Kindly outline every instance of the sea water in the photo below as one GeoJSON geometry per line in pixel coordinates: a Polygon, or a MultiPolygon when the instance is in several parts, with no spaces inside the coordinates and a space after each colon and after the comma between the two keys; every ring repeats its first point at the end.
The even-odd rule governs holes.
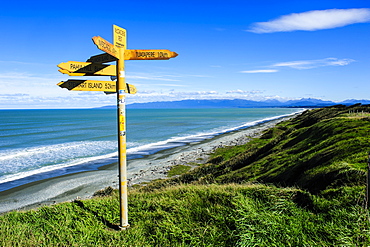
{"type": "MultiPolygon", "coordinates": [[[[101,166],[117,162],[117,130],[116,109],[74,109],[72,110],[0,110],[0,191],[2,191],[35,181],[78,172],[98,169],[101,166]]],[[[126,113],[127,129],[127,159],[134,159],[153,154],[159,151],[213,138],[219,135],[249,127],[298,112],[303,109],[281,108],[223,108],[219,109],[127,109],[126,113]]]]}

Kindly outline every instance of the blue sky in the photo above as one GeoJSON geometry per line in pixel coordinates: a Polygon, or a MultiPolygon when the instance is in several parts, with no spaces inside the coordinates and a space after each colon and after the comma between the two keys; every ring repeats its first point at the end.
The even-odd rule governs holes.
{"type": "Polygon", "coordinates": [[[81,108],[114,105],[116,101],[115,95],[106,95],[100,92],[71,92],[56,86],[57,82],[73,79],[111,80],[107,77],[71,77],[58,72],[57,64],[69,61],[86,61],[90,56],[102,53],[91,41],[92,36],[101,36],[112,43],[112,24],[127,29],[127,49],[168,49],[179,54],[177,58],[161,61],[126,61],[126,81],[136,86],[138,94],[127,96],[127,103],[191,99],[229,99],[238,98],[256,100],[274,99],[285,100],[311,97],[326,100],[341,101],[347,99],[370,99],[370,2],[366,0],[311,0],[307,1],[289,0],[272,1],[268,0],[189,1],[118,1],[5,1],[0,10],[0,109],[19,108],[81,108]]]}

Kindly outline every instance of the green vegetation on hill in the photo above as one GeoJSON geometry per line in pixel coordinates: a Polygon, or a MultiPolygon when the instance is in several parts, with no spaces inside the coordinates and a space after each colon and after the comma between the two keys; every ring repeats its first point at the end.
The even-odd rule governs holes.
{"type": "Polygon", "coordinates": [[[364,113],[364,117],[353,117],[348,113],[353,111],[360,112],[370,112],[370,107],[357,105],[348,108],[341,105],[308,111],[290,121],[283,122],[265,132],[262,137],[242,146],[234,147],[228,147],[217,150],[208,164],[200,167],[178,178],[168,180],[164,182],[155,183],[147,188],[154,188],[158,185],[182,183],[217,183],[221,184],[230,183],[242,183],[249,182],[272,183],[278,186],[295,186],[315,194],[323,193],[327,189],[339,189],[345,186],[364,186],[366,175],[367,157],[370,150],[370,117],[364,113]]]}
{"type": "Polygon", "coordinates": [[[153,182],[139,188],[131,189],[129,193],[129,219],[131,226],[127,231],[116,231],[119,220],[118,192],[109,190],[103,196],[88,200],[70,202],[41,208],[25,212],[10,212],[0,217],[0,246],[7,246],[339,246],[370,246],[370,222],[369,213],[364,207],[367,159],[370,148],[370,106],[356,105],[348,107],[339,105],[314,110],[310,110],[289,121],[283,122],[265,132],[262,137],[241,146],[218,149],[207,163],[177,177],[153,182]]]}

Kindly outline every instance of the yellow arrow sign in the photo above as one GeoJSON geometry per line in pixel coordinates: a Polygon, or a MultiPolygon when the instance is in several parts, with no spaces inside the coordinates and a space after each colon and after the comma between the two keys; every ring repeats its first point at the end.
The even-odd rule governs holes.
{"type": "Polygon", "coordinates": [[[123,90],[127,93],[132,94],[136,94],[137,92],[137,90],[135,86],[130,84],[126,83],[126,88],[123,90]]]}
{"type": "Polygon", "coordinates": [[[125,60],[167,60],[174,57],[178,56],[178,54],[169,50],[155,50],[149,49],[151,50],[125,50],[125,60]]]}
{"type": "Polygon", "coordinates": [[[116,92],[116,82],[112,81],[103,81],[83,80],[66,80],[68,81],[63,81],[57,84],[59,86],[62,88],[65,88],[71,91],[99,91],[116,92]]]}
{"type": "Polygon", "coordinates": [[[117,58],[107,53],[102,53],[104,54],[94,55],[96,56],[92,56],[86,61],[88,62],[101,63],[105,63],[112,62],[117,60],[117,58]]]}
{"type": "Polygon", "coordinates": [[[95,74],[89,73],[80,73],[70,72],[67,70],[61,69],[57,70],[61,73],[66,74],[70,76],[105,76],[107,75],[103,75],[94,73],[95,74]]]}
{"type": "MultiPolygon", "coordinates": [[[[167,60],[171,58],[177,57],[179,55],[176,53],[166,49],[164,50],[156,50],[150,49],[152,50],[125,50],[125,55],[124,60],[167,60]]],[[[112,56],[112,55],[105,53],[93,56],[91,56],[86,62],[103,63],[112,62],[117,60],[117,58],[112,56]]]]}
{"type": "Polygon", "coordinates": [[[75,73],[67,71],[69,70],[62,69],[57,70],[61,73],[66,74],[70,76],[96,76],[95,74],[79,73],[75,73]]]}
{"type": "MultiPolygon", "coordinates": [[[[116,82],[114,81],[105,81],[85,80],[66,80],[68,81],[63,81],[57,84],[59,86],[62,88],[65,88],[71,91],[95,91],[112,92],[116,92],[116,82]]],[[[130,84],[127,84],[127,88],[124,91],[127,93],[134,94],[137,92],[136,87],[130,84]]]]}
{"type": "Polygon", "coordinates": [[[97,63],[83,62],[67,61],[69,62],[57,64],[59,65],[56,65],[63,70],[62,71],[58,70],[62,73],[64,73],[64,70],[74,73],[80,73],[96,75],[102,75],[115,76],[116,74],[116,66],[114,65],[109,65],[97,63]]]}
{"type": "Polygon", "coordinates": [[[100,36],[96,36],[92,38],[92,39],[95,45],[97,45],[98,49],[99,49],[119,59],[119,55],[118,48],[116,47],[112,44],[101,37],[100,36]]]}

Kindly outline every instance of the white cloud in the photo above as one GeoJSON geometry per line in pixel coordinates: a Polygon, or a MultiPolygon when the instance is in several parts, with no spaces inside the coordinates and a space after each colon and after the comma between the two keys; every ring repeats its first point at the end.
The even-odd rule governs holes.
{"type": "Polygon", "coordinates": [[[21,97],[25,96],[29,96],[29,94],[15,93],[13,94],[0,94],[0,97],[14,97],[23,96],[21,97]]]}
{"type": "MultiPolygon", "coordinates": [[[[6,94],[0,95],[0,109],[10,109],[45,108],[49,109],[58,108],[90,108],[116,104],[116,94],[106,95],[101,92],[89,92],[67,91],[66,95],[57,97],[45,96],[42,97],[23,94],[6,94]]],[[[210,91],[177,91],[173,90],[149,91],[141,91],[136,94],[131,95],[126,95],[127,104],[166,101],[175,101],[193,99],[246,99],[250,100],[283,99],[285,99],[278,96],[269,96],[263,95],[263,92],[258,90],[246,91],[239,89],[226,92],[210,91]]]]}
{"type": "Polygon", "coordinates": [[[240,89],[236,89],[238,90],[234,90],[226,92],[228,94],[245,94],[248,92],[240,89]]]}
{"type": "Polygon", "coordinates": [[[184,75],[184,77],[190,77],[205,78],[210,78],[213,76],[205,75],[192,75],[188,74],[190,75],[184,75]]]}
{"type": "Polygon", "coordinates": [[[49,109],[56,108],[89,108],[116,102],[115,96],[107,96],[101,92],[94,94],[96,92],[74,92],[58,87],[56,84],[62,80],[69,79],[64,76],[56,74],[44,74],[44,76],[28,73],[11,72],[7,73],[0,73],[0,109],[12,109],[45,108],[49,109]]]}
{"type": "Polygon", "coordinates": [[[38,96],[53,94],[53,95],[58,94],[57,89],[61,89],[55,85],[62,80],[63,76],[56,76],[51,74],[37,75],[28,73],[18,72],[13,72],[1,73],[0,71],[0,92],[3,94],[9,94],[20,93],[38,96]]]}
{"type": "Polygon", "coordinates": [[[227,91],[226,94],[246,94],[251,95],[260,94],[263,92],[259,90],[246,91],[239,89],[235,90],[227,91]]]}
{"type": "Polygon", "coordinates": [[[10,72],[6,73],[1,73],[0,75],[0,79],[3,80],[25,80],[23,79],[30,80],[43,80],[43,81],[47,80],[47,78],[30,74],[21,72],[10,72]]]}
{"type": "Polygon", "coordinates": [[[162,76],[126,76],[126,78],[131,79],[149,80],[153,80],[168,81],[179,81],[179,80],[167,78],[165,78],[162,76]]]}
{"type": "Polygon", "coordinates": [[[138,93],[134,95],[128,95],[131,96],[127,98],[127,104],[138,103],[158,102],[163,101],[176,101],[194,99],[204,100],[206,99],[210,100],[219,99],[242,99],[260,101],[269,99],[288,100],[288,98],[281,97],[276,95],[273,96],[269,95],[263,95],[263,91],[257,90],[245,91],[241,89],[236,89],[225,92],[211,91],[177,91],[173,90],[163,91],[159,92],[157,91],[142,93],[138,93]]]}
{"type": "Polygon", "coordinates": [[[156,92],[155,90],[141,90],[137,93],[144,94],[152,94],[156,92]]]}
{"type": "Polygon", "coordinates": [[[38,96],[24,95],[0,96],[0,109],[43,109],[66,108],[89,108],[96,107],[104,105],[110,105],[114,104],[116,99],[115,95],[108,96],[103,93],[97,94],[95,95],[81,94],[77,92],[73,92],[66,96],[53,97],[47,96],[38,96]]]}
{"type": "Polygon", "coordinates": [[[176,91],[172,89],[173,90],[159,91],[161,92],[155,91],[145,91],[144,93],[138,92],[138,93],[127,98],[127,104],[136,103],[156,102],[163,101],[175,101],[191,99],[213,99],[222,97],[219,92],[215,91],[176,91]]]}
{"type": "Polygon", "coordinates": [[[50,66],[50,64],[35,62],[31,62],[15,61],[0,61],[0,63],[7,64],[7,65],[9,64],[22,65],[31,66],[29,65],[36,66],[50,66]]]}
{"type": "Polygon", "coordinates": [[[336,28],[346,26],[351,24],[360,23],[370,22],[370,8],[358,8],[356,9],[339,9],[317,10],[300,13],[295,13],[287,15],[282,16],[276,19],[266,22],[261,22],[253,23],[248,31],[256,33],[262,33],[285,32],[301,30],[306,31],[311,31],[336,28]]]}
{"type": "Polygon", "coordinates": [[[215,91],[178,91],[171,89],[173,90],[157,91],[150,91],[138,92],[138,93],[134,95],[130,95],[130,98],[128,98],[128,103],[154,102],[159,101],[175,101],[187,99],[193,99],[197,98],[198,99],[206,97],[213,97],[219,93],[215,91]]]}
{"type": "Polygon", "coordinates": [[[275,69],[263,69],[261,70],[253,70],[241,71],[241,73],[274,73],[279,71],[275,69]]]}
{"type": "Polygon", "coordinates": [[[152,86],[158,86],[173,87],[188,87],[186,85],[176,84],[149,84],[152,86]]]}
{"type": "Polygon", "coordinates": [[[277,68],[284,68],[284,67],[296,69],[311,69],[320,67],[331,66],[344,66],[348,65],[353,62],[355,62],[355,60],[351,59],[343,58],[345,59],[333,58],[323,58],[325,59],[309,60],[300,60],[296,61],[280,62],[265,67],[268,67],[272,69],[249,70],[239,72],[242,73],[271,73],[278,72],[277,68]]]}
{"type": "Polygon", "coordinates": [[[271,66],[274,67],[288,67],[296,69],[310,69],[319,67],[330,66],[344,66],[349,64],[355,61],[356,60],[351,59],[347,59],[329,58],[324,58],[326,59],[312,60],[305,60],[295,61],[276,63],[271,66]]]}
{"type": "Polygon", "coordinates": [[[198,96],[207,95],[214,95],[219,93],[216,91],[200,91],[184,92],[177,92],[173,90],[169,93],[171,94],[185,96],[186,94],[186,97],[190,96],[194,96],[194,95],[198,96]]]}

